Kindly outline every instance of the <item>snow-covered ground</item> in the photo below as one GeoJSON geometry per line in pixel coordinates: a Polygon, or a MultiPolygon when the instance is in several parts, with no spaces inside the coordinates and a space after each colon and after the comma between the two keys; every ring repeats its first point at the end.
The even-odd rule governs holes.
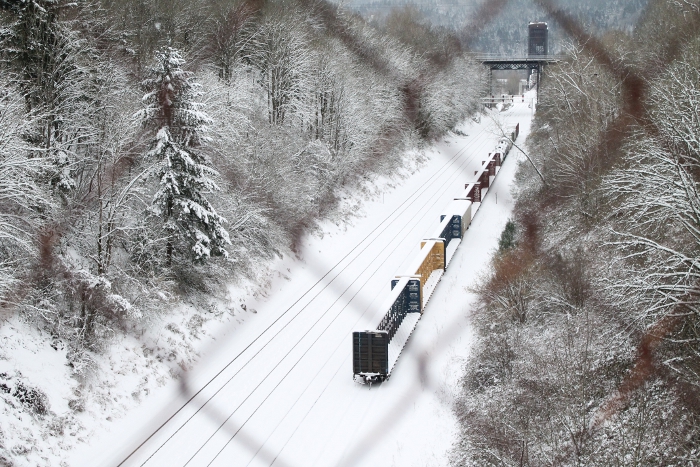
{"type": "MultiPolygon", "coordinates": [[[[150,392],[140,405],[73,453],[69,466],[202,466],[215,465],[256,466],[369,465],[423,466],[446,465],[446,453],[455,439],[458,426],[450,407],[472,338],[468,318],[472,295],[468,289],[485,269],[512,208],[510,189],[518,159],[514,148],[487,195],[387,382],[369,387],[352,381],[351,331],[374,327],[386,310],[380,308],[390,290],[390,280],[408,266],[418,252],[420,240],[438,225],[440,212],[473,179],[474,171],[494,148],[498,137],[492,120],[484,117],[479,124],[468,122],[459,129],[468,136],[452,135],[429,151],[430,161],[399,187],[363,207],[364,212],[350,228],[329,223],[323,226],[324,236],[306,239],[300,260],[283,259],[275,266],[283,273],[271,282],[268,296],[247,300],[248,315],[244,323],[224,324],[196,351],[201,357],[199,365],[180,380],[150,392]]],[[[518,104],[509,111],[493,114],[510,126],[520,122],[520,144],[529,132],[531,111],[526,104],[518,104]]]]}

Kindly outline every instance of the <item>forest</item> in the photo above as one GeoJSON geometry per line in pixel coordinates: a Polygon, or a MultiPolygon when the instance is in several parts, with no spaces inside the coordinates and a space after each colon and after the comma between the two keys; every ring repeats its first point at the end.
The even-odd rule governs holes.
{"type": "Polygon", "coordinates": [[[490,273],[477,288],[480,303],[472,315],[477,338],[466,368],[456,409],[462,433],[450,456],[454,466],[688,466],[700,464],[700,269],[700,71],[700,2],[651,1],[631,34],[610,32],[598,38],[580,37],[568,48],[568,58],[546,71],[526,152],[528,157],[519,167],[514,215],[504,231],[490,273]]]}
{"type": "MultiPolygon", "coordinates": [[[[63,352],[75,385],[69,407],[79,414],[96,394],[89,388],[114,372],[98,363],[115,338],[141,337],[151,324],[184,302],[220,315],[216,299],[225,299],[229,284],[245,280],[264,286],[266,266],[273,258],[295,254],[300,237],[314,232],[318,220],[336,216],[341,194],[379,175],[391,176],[404,165],[405,151],[432,141],[478,110],[484,73],[466,57],[457,38],[407,17],[381,28],[324,1],[286,0],[1,0],[0,9],[0,305],[4,322],[18,322],[38,331],[46,346],[63,352]]],[[[28,412],[34,428],[0,428],[0,465],[7,465],[42,447],[33,446],[38,439],[60,438],[77,419],[55,417],[41,388],[20,373],[1,370],[0,381],[4,420],[19,419],[28,412]]],[[[157,359],[186,367],[193,357],[162,350],[157,359]]],[[[105,409],[118,398],[105,395],[99,401],[105,409]]],[[[13,355],[2,353],[0,361],[11,361],[13,355]]],[[[141,359],[153,358],[145,348],[141,359]]]]}

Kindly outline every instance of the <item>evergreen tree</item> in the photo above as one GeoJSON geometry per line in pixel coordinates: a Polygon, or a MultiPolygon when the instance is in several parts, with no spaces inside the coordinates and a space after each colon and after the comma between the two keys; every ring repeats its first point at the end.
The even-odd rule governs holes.
{"type": "Polygon", "coordinates": [[[200,86],[191,81],[191,74],[182,68],[185,62],[175,48],[167,47],[156,53],[156,64],[150,71],[150,77],[142,83],[147,92],[143,99],[147,107],[139,113],[145,125],[155,131],[155,138],[147,157],[157,162],[152,172],[160,183],[152,201],[151,212],[163,220],[165,226],[171,233],[166,250],[169,265],[175,249],[174,240],[179,239],[189,244],[191,256],[197,261],[212,256],[228,256],[225,246],[230,243],[229,234],[223,226],[226,220],[217,213],[204,194],[220,190],[212,179],[217,173],[197,151],[206,140],[207,125],[211,120],[203,110],[203,105],[195,100],[201,95],[200,86]]]}
{"type": "Polygon", "coordinates": [[[513,221],[509,220],[506,224],[504,229],[499,240],[499,252],[504,252],[516,246],[515,236],[516,232],[516,226],[513,221]]]}

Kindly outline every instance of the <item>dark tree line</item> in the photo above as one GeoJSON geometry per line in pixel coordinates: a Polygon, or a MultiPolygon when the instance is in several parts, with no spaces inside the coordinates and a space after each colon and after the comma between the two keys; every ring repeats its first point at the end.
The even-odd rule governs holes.
{"type": "MultiPolygon", "coordinates": [[[[387,27],[399,16],[409,14],[423,18],[423,22],[450,32],[461,40],[466,47],[478,52],[519,55],[527,52],[528,22],[548,21],[550,53],[561,53],[569,39],[563,27],[534,0],[511,0],[504,2],[491,2],[464,0],[452,2],[445,2],[438,0],[426,0],[418,2],[407,2],[403,0],[354,0],[346,3],[349,8],[387,27]],[[479,21],[478,10],[489,10],[489,19],[485,22],[479,21]]],[[[574,0],[562,0],[555,3],[556,7],[566,12],[588,31],[599,36],[614,30],[627,33],[631,32],[647,4],[647,0],[591,0],[583,2],[574,0]]]]}

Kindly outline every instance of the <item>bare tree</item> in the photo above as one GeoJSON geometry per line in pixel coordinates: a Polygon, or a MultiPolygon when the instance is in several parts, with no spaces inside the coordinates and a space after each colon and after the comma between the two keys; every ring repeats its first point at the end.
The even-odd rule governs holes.
{"type": "Polygon", "coordinates": [[[308,91],[308,83],[312,57],[304,28],[305,17],[300,12],[288,11],[281,17],[269,17],[260,26],[260,30],[252,41],[252,60],[260,73],[258,81],[266,95],[268,110],[269,124],[280,125],[293,118],[295,113],[302,111],[302,106],[306,103],[305,95],[308,91]]]}
{"type": "Polygon", "coordinates": [[[50,167],[46,159],[39,156],[34,147],[22,138],[34,127],[36,116],[25,112],[25,104],[20,93],[5,82],[0,82],[0,250],[0,302],[7,298],[6,294],[19,278],[19,274],[26,264],[27,258],[34,258],[38,253],[35,234],[43,222],[41,212],[49,209],[52,203],[49,195],[40,182],[44,174],[50,167]]]}

